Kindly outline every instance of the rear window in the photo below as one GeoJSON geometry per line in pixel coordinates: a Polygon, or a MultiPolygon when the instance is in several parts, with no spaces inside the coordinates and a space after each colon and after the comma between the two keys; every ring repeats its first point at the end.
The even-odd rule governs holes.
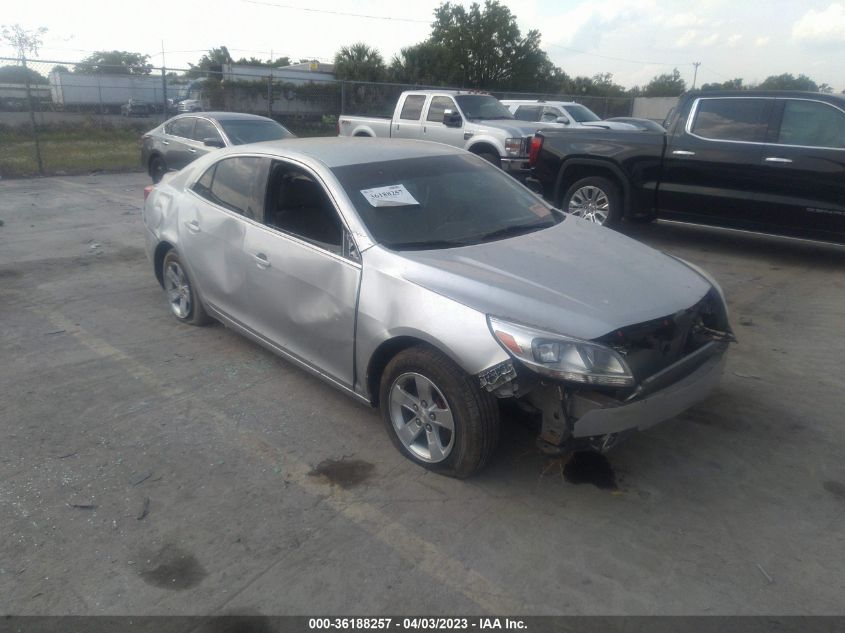
{"type": "Polygon", "coordinates": [[[423,107],[425,102],[425,96],[419,95],[414,95],[406,97],[400,115],[400,119],[407,120],[419,120],[421,116],[423,107]]]}
{"type": "Polygon", "coordinates": [[[845,113],[830,105],[818,102],[799,100],[787,100],[784,105],[784,109],[777,143],[792,145],[833,148],[845,148],[845,113]]]}
{"type": "Polygon", "coordinates": [[[543,108],[542,106],[519,106],[514,115],[517,120],[535,122],[540,120],[541,115],[543,108]]]}
{"type": "Polygon", "coordinates": [[[209,168],[193,186],[195,192],[208,200],[251,219],[262,222],[264,213],[264,203],[270,159],[256,157],[234,157],[222,160],[209,168]]]}
{"type": "Polygon", "coordinates": [[[218,121],[233,145],[240,145],[249,143],[278,140],[295,137],[292,133],[280,124],[269,119],[232,119],[218,121]]]}
{"type": "Polygon", "coordinates": [[[768,124],[768,114],[771,101],[767,99],[734,98],[730,99],[703,99],[699,101],[691,132],[706,139],[754,142],[761,142],[765,140],[768,124]]]}
{"type": "Polygon", "coordinates": [[[172,135],[185,138],[191,138],[195,121],[195,117],[185,117],[172,121],[166,128],[166,132],[172,135]]]}

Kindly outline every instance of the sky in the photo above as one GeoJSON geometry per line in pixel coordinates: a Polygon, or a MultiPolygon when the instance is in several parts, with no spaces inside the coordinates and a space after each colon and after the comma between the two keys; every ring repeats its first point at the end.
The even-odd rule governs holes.
{"type": "MultiPolygon", "coordinates": [[[[523,32],[534,28],[542,33],[542,46],[554,63],[573,76],[611,72],[615,81],[627,87],[646,84],[653,76],[678,68],[689,86],[693,82],[694,62],[700,62],[697,83],[720,82],[740,76],[748,85],[778,73],[806,74],[819,83],[829,83],[838,93],[845,88],[845,0],[502,0],[514,14],[523,32]]],[[[379,50],[387,62],[402,48],[426,39],[437,1],[358,0],[350,3],[337,0],[180,0],[173,2],[150,0],[142,4],[80,0],[74,2],[5,0],[0,23],[48,29],[38,58],[60,61],[77,61],[95,50],[119,49],[150,54],[153,65],[160,66],[163,56],[168,67],[185,68],[210,48],[226,44],[233,56],[312,58],[330,61],[340,46],[362,41],[379,50]]],[[[12,56],[12,48],[0,44],[0,56],[12,56]]]]}

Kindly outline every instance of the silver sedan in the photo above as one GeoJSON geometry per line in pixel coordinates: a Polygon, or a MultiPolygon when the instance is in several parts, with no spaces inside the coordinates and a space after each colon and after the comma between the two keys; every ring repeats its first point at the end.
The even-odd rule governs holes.
{"type": "Polygon", "coordinates": [[[149,190],[144,211],[148,254],[174,317],[196,326],[216,319],[380,411],[388,433],[399,450],[421,466],[462,478],[481,469],[494,452],[499,434],[499,401],[510,399],[537,417],[540,448],[554,454],[585,447],[606,450],[627,433],[670,418],[704,399],[719,381],[731,333],[725,301],[719,286],[705,272],[614,232],[558,211],[499,170],[463,150],[429,142],[344,138],[289,140],[236,147],[206,155],[149,190]]]}

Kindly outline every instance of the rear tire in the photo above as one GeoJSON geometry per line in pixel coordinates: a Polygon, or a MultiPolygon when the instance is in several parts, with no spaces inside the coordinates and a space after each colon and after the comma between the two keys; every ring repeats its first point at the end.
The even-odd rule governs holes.
{"type": "Polygon", "coordinates": [[[383,421],[389,436],[398,450],[410,460],[423,467],[441,474],[458,478],[470,477],[484,467],[494,452],[499,438],[499,412],[495,396],[481,389],[477,381],[467,374],[449,358],[430,347],[416,346],[400,352],[387,365],[381,379],[379,399],[383,421]]]}
{"type": "Polygon", "coordinates": [[[620,223],[623,213],[623,199],[619,187],[609,179],[602,177],[587,177],[579,180],[572,184],[563,196],[560,208],[573,215],[606,227],[616,227],[620,223]]]}
{"type": "Polygon", "coordinates": [[[168,170],[166,163],[162,157],[156,154],[149,162],[149,172],[154,184],[158,184],[162,180],[163,176],[168,170]]]}
{"type": "Polygon", "coordinates": [[[175,249],[171,249],[165,255],[162,266],[162,279],[166,298],[172,314],[181,322],[193,325],[200,326],[210,324],[212,320],[205,311],[195,287],[192,283],[175,249]]]}

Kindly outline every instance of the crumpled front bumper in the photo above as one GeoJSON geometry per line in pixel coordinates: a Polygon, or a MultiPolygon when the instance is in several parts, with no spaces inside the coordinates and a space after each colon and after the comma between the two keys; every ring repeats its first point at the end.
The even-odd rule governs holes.
{"type": "MultiPolygon", "coordinates": [[[[590,408],[576,419],[572,428],[572,437],[578,438],[607,435],[630,430],[643,430],[676,416],[705,399],[719,383],[726,360],[727,343],[710,343],[713,347],[696,368],[666,386],[641,397],[628,401],[596,404],[595,408],[590,408]]],[[[668,368],[683,373],[684,367],[679,363],[677,368],[668,368]]]]}

